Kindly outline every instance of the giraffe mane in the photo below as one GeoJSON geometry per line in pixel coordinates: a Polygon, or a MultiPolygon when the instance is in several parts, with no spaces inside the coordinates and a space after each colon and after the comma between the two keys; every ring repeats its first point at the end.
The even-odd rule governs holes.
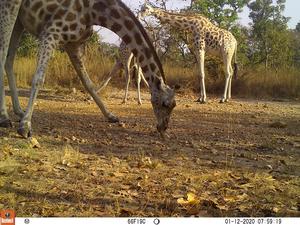
{"type": "Polygon", "coordinates": [[[156,7],[152,7],[155,9],[157,9],[167,14],[177,16],[181,16],[191,18],[200,19],[198,18],[206,20],[208,22],[212,23],[208,18],[201,14],[200,14],[193,12],[185,13],[187,12],[174,12],[162,9],[163,8],[156,7]]]}
{"type": "Polygon", "coordinates": [[[142,34],[144,38],[148,45],[148,46],[153,54],[154,59],[157,64],[159,68],[159,70],[164,82],[166,83],[166,80],[162,65],[160,60],[150,39],[147,33],[144,28],[133,13],[122,1],[118,1],[119,3],[128,14],[133,20],[136,26],[138,27],[142,34]]]}

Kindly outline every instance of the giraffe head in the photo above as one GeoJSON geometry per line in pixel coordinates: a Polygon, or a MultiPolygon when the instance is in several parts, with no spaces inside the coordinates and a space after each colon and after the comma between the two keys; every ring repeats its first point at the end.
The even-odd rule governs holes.
{"type": "Polygon", "coordinates": [[[175,97],[175,93],[173,89],[172,89],[161,80],[159,78],[156,83],[155,87],[151,86],[152,90],[151,101],[153,107],[154,113],[156,117],[158,122],[157,127],[158,132],[163,135],[164,135],[164,133],[168,127],[169,120],[171,115],[172,111],[176,105],[175,97]]]}
{"type": "Polygon", "coordinates": [[[142,17],[150,16],[155,10],[156,9],[152,6],[146,1],[145,2],[142,6],[140,11],[138,15],[139,18],[144,18],[142,17]]]}

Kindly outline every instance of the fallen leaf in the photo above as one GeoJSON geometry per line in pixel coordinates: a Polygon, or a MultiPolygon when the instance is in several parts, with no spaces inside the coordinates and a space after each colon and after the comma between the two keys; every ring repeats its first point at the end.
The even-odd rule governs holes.
{"type": "Polygon", "coordinates": [[[124,175],[124,174],[119,172],[115,172],[111,174],[115,177],[123,177],[124,175]]]}
{"type": "Polygon", "coordinates": [[[276,207],[274,207],[273,210],[275,213],[278,213],[279,211],[280,210],[276,207]]]}
{"type": "Polygon", "coordinates": [[[33,148],[41,148],[41,146],[37,140],[36,138],[32,137],[29,138],[30,146],[33,148]]]}
{"type": "Polygon", "coordinates": [[[235,196],[227,196],[223,198],[225,199],[224,200],[227,202],[235,202],[236,200],[235,196]]]}
{"type": "Polygon", "coordinates": [[[95,171],[91,172],[91,175],[95,177],[99,176],[97,175],[99,174],[95,171]]]}
{"type": "Polygon", "coordinates": [[[194,205],[199,203],[199,201],[200,200],[196,199],[196,195],[192,193],[188,193],[187,196],[187,200],[186,200],[183,198],[181,198],[177,199],[177,203],[181,205],[194,205]]]}

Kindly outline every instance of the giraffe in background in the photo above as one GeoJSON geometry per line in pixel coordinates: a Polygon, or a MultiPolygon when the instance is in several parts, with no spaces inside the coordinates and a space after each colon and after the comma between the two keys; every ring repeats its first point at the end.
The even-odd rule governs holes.
{"type": "Polygon", "coordinates": [[[229,31],[219,28],[209,21],[206,17],[199,15],[188,15],[177,13],[172,13],[152,6],[147,2],[142,6],[139,17],[143,17],[151,15],[159,19],[162,24],[168,24],[173,27],[188,33],[193,43],[193,50],[196,56],[199,68],[199,73],[201,92],[198,102],[204,103],[207,101],[205,85],[205,77],[204,66],[205,54],[206,52],[220,55],[223,59],[226,77],[224,94],[220,101],[222,103],[229,101],[231,98],[231,84],[233,74],[236,78],[237,72],[237,42],[234,36],[229,31]],[[232,60],[234,60],[234,71],[232,67],[232,60]]]}
{"type": "Polygon", "coordinates": [[[141,67],[137,64],[136,58],[134,56],[127,47],[125,43],[126,42],[121,42],[119,49],[119,56],[112,70],[107,77],[105,77],[103,82],[101,83],[100,87],[97,92],[98,92],[104,89],[108,84],[110,80],[119,70],[123,68],[125,72],[125,76],[126,84],[125,93],[122,104],[127,102],[129,85],[130,83],[130,75],[131,69],[135,69],[136,75],[138,102],[139,106],[140,105],[142,104],[140,90],[140,84],[142,79],[148,88],[149,86],[143,74],[142,73],[141,67]]]}
{"type": "MultiPolygon", "coordinates": [[[[146,32],[134,15],[122,1],[118,0],[72,0],[53,0],[49,1],[37,0],[25,1],[21,7],[18,20],[13,33],[11,42],[15,46],[24,28],[32,34],[39,37],[40,43],[38,58],[37,69],[33,79],[30,97],[25,114],[21,121],[18,132],[22,136],[26,138],[31,136],[31,121],[34,103],[40,89],[44,82],[46,68],[55,48],[59,46],[65,49],[74,67],[84,86],[93,98],[105,117],[111,122],[119,122],[118,118],[106,109],[100,97],[97,95],[95,87],[89,77],[82,60],[82,46],[91,34],[93,25],[99,25],[107,28],[119,35],[126,44],[129,50],[133,53],[142,69],[149,86],[151,94],[151,101],[157,121],[157,130],[163,135],[168,126],[171,113],[176,104],[174,97],[174,90],[165,84],[165,78],[162,66],[152,44],[146,32]]],[[[15,48],[11,48],[8,55],[14,55],[15,48]]],[[[10,72],[7,76],[14,76],[10,72]]],[[[14,61],[12,56],[9,61],[14,61]]]]}
{"type": "MultiPolygon", "coordinates": [[[[0,127],[8,127],[12,126],[11,122],[8,115],[5,102],[4,74],[4,69],[5,65],[9,67],[6,63],[7,54],[9,46],[10,40],[14,25],[16,21],[19,10],[22,0],[0,0],[0,16],[1,14],[0,21],[0,127]]],[[[18,116],[22,117],[23,115],[18,99],[18,95],[17,90],[15,83],[15,77],[8,76],[8,81],[10,86],[15,86],[11,91],[13,106],[14,111],[18,116]]]]}

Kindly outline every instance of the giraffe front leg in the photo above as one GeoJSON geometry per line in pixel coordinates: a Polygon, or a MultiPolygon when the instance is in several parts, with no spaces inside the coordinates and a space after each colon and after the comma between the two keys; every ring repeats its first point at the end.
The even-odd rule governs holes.
{"type": "Polygon", "coordinates": [[[140,89],[141,77],[141,73],[140,68],[141,67],[137,66],[137,88],[138,102],[139,105],[142,105],[141,96],[140,89]]]}
{"type": "MultiPolygon", "coordinates": [[[[0,127],[9,128],[7,127],[12,127],[12,124],[9,118],[9,117],[6,106],[5,95],[4,76],[4,64],[6,60],[7,52],[7,48],[8,42],[7,44],[6,39],[7,39],[5,33],[0,32],[0,42],[1,40],[0,49],[0,127]]],[[[0,26],[2,32],[3,30],[2,24],[1,23],[0,26]]],[[[1,9],[0,7],[0,12],[2,12],[1,9]]]]}
{"type": "Polygon", "coordinates": [[[14,113],[19,116],[20,119],[22,119],[24,115],[24,113],[21,108],[20,105],[18,97],[18,92],[15,79],[15,76],[13,72],[13,65],[15,56],[19,42],[21,36],[24,30],[24,29],[21,23],[17,20],[16,24],[15,25],[11,39],[6,62],[5,67],[8,79],[9,86],[13,105],[14,113]]]}
{"type": "Polygon", "coordinates": [[[131,53],[127,60],[125,67],[124,66],[125,72],[125,77],[126,81],[125,94],[122,102],[124,105],[127,101],[128,95],[129,86],[131,77],[130,79],[130,71],[131,71],[130,69],[131,61],[133,57],[133,53],[132,55],[131,53]]]}
{"type": "Polygon", "coordinates": [[[12,125],[7,112],[5,100],[4,74],[4,68],[6,60],[9,44],[11,36],[18,13],[20,7],[22,2],[21,0],[17,0],[13,1],[9,0],[2,0],[0,3],[0,13],[1,17],[0,26],[0,127],[11,127],[12,125]]]}
{"type": "Polygon", "coordinates": [[[207,102],[206,92],[205,81],[204,61],[205,59],[205,52],[204,50],[200,50],[198,56],[197,54],[198,60],[197,58],[199,69],[200,74],[199,76],[201,92],[200,97],[197,101],[203,104],[207,102]]]}
{"type": "Polygon", "coordinates": [[[1,62],[3,62],[3,60],[1,60],[0,64],[0,127],[9,128],[7,127],[12,127],[12,124],[9,118],[6,107],[5,99],[5,95],[4,78],[4,72],[3,74],[4,69],[3,65],[1,62]]]}
{"type": "Polygon", "coordinates": [[[74,67],[83,84],[85,88],[89,93],[92,97],[102,112],[104,116],[109,120],[107,121],[114,123],[119,122],[119,119],[106,109],[106,108],[101,99],[98,95],[95,88],[93,83],[89,77],[87,73],[84,65],[81,59],[80,46],[76,46],[70,45],[65,48],[74,67]]]}
{"type": "Polygon", "coordinates": [[[39,90],[42,86],[44,82],[45,78],[45,72],[50,58],[51,58],[54,48],[56,45],[55,39],[52,36],[44,35],[42,37],[41,35],[41,40],[39,49],[38,60],[37,69],[33,79],[32,84],[30,96],[27,108],[23,118],[22,119],[17,132],[22,136],[25,138],[27,138],[31,137],[32,133],[31,121],[33,112],[34,104],[35,101],[37,97],[39,90]]]}
{"type": "Polygon", "coordinates": [[[126,104],[128,96],[128,93],[130,81],[130,75],[128,69],[125,69],[126,84],[125,88],[125,92],[124,97],[122,103],[122,104],[126,104]]]}

